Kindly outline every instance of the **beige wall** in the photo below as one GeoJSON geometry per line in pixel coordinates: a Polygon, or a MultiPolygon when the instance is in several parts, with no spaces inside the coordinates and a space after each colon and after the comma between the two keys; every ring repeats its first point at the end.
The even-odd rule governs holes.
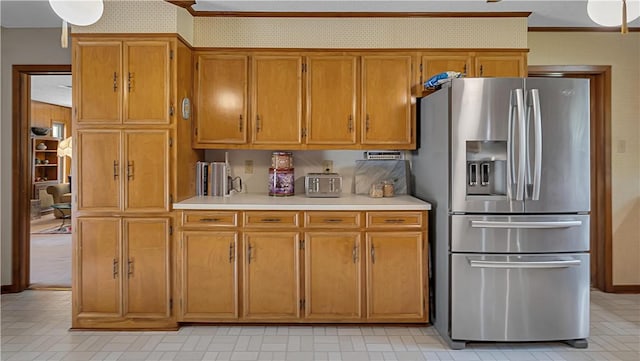
{"type": "Polygon", "coordinates": [[[534,32],[529,34],[529,65],[612,65],[612,160],[613,258],[613,285],[640,285],[640,33],[635,32],[625,35],[617,33],[562,33],[534,32]]]}

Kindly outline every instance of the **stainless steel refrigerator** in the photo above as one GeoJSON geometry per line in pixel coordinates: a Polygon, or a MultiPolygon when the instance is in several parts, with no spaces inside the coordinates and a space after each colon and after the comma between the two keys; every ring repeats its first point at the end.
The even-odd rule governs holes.
{"type": "Polygon", "coordinates": [[[431,256],[432,322],[453,349],[464,348],[469,341],[564,341],[576,347],[586,347],[589,330],[589,302],[590,260],[589,256],[590,160],[589,83],[584,79],[546,78],[459,78],[419,101],[419,148],[412,153],[413,195],[433,204],[430,237],[431,256]]]}

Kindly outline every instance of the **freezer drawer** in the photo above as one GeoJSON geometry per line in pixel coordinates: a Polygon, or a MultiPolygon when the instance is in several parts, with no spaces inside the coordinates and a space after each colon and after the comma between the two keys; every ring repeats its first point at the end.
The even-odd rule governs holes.
{"type": "Polygon", "coordinates": [[[452,340],[477,341],[533,341],[582,339],[588,337],[589,327],[589,255],[584,253],[567,254],[525,255],[497,255],[453,254],[451,258],[451,336],[452,340]]]}
{"type": "Polygon", "coordinates": [[[561,252],[576,252],[589,251],[590,244],[589,233],[589,215],[547,215],[507,216],[451,215],[451,252],[507,253],[538,253],[561,252]]]}

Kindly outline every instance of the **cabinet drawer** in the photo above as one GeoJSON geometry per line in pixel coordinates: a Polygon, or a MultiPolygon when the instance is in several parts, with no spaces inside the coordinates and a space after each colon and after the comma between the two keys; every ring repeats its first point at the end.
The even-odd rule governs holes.
{"type": "Polygon", "coordinates": [[[248,211],[244,213],[244,226],[247,227],[274,228],[280,228],[284,226],[290,226],[297,227],[299,224],[299,216],[298,212],[292,211],[291,212],[285,211],[248,211]]]}
{"type": "Polygon", "coordinates": [[[369,228],[411,228],[422,227],[424,224],[424,213],[419,211],[408,211],[404,212],[367,212],[366,217],[366,226],[369,228]]]}
{"type": "Polygon", "coordinates": [[[360,212],[317,212],[305,212],[305,227],[314,228],[359,228],[361,223],[360,218],[360,212]]]}
{"type": "Polygon", "coordinates": [[[238,214],[234,211],[185,211],[182,215],[182,226],[185,227],[213,228],[218,227],[234,227],[238,225],[238,214]]]}

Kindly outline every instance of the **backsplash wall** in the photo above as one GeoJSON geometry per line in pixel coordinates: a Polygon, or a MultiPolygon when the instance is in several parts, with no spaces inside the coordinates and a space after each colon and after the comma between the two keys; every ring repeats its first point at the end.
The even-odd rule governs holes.
{"type": "MultiPolygon", "coordinates": [[[[340,174],[343,178],[343,193],[354,193],[355,189],[354,180],[355,160],[364,159],[364,150],[310,150],[308,151],[292,151],[295,180],[295,195],[304,195],[304,177],[307,173],[322,172],[322,165],[324,160],[333,160],[333,171],[340,174]]],[[[259,150],[228,150],[228,154],[232,177],[241,176],[243,184],[243,192],[268,194],[268,176],[271,165],[271,156],[273,151],[259,150]],[[245,173],[245,160],[253,160],[253,174],[245,173]]],[[[217,161],[225,161],[225,150],[206,150],[205,155],[205,160],[210,162],[217,161]]],[[[409,152],[404,152],[405,159],[409,159],[409,152]]]]}

